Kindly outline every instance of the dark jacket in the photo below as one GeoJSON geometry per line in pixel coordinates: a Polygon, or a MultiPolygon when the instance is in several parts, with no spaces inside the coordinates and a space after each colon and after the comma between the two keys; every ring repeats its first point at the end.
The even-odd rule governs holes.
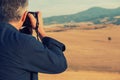
{"type": "Polygon", "coordinates": [[[65,49],[65,45],[60,42],[52,38],[48,37],[43,38],[41,42],[35,39],[33,36],[21,33],[15,28],[11,25],[7,23],[0,23],[0,80],[38,80],[38,72],[53,74],[60,73],[66,70],[67,66],[66,60],[64,56],[63,52],[65,49]]]}

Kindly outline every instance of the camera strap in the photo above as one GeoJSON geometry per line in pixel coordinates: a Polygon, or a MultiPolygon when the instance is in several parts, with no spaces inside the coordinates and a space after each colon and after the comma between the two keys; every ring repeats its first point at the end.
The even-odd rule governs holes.
{"type": "Polygon", "coordinates": [[[37,17],[36,16],[37,20],[36,18],[37,22],[36,20],[36,26],[35,30],[37,35],[36,38],[37,36],[37,40],[39,40],[39,35],[38,28],[39,26],[38,15],[36,15],[37,17]]]}
{"type": "Polygon", "coordinates": [[[39,34],[38,29],[39,23],[36,24],[36,29],[35,29],[37,36],[36,35],[38,41],[39,39],[39,34]]]}

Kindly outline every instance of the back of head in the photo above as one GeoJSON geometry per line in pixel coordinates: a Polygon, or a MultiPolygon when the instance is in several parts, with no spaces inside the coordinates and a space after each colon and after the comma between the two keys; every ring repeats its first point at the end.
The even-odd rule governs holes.
{"type": "Polygon", "coordinates": [[[28,5],[28,0],[0,0],[0,22],[7,22],[12,21],[16,21],[20,20],[21,17],[26,10],[26,9],[28,5]]]}

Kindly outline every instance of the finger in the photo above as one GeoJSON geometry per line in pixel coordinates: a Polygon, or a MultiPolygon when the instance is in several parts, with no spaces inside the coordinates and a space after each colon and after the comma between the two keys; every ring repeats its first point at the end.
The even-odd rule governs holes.
{"type": "Polygon", "coordinates": [[[41,12],[37,12],[38,14],[38,19],[41,20],[42,18],[42,13],[41,12]]]}
{"type": "Polygon", "coordinates": [[[30,18],[30,21],[33,28],[37,27],[36,26],[36,20],[34,16],[30,13],[28,13],[28,17],[30,18]]]}
{"type": "Polygon", "coordinates": [[[40,25],[43,25],[42,13],[38,11],[37,14],[38,12],[38,20],[40,25]]]}
{"type": "Polygon", "coordinates": [[[38,18],[41,18],[42,17],[42,13],[38,11],[37,14],[38,12],[38,18]]]}

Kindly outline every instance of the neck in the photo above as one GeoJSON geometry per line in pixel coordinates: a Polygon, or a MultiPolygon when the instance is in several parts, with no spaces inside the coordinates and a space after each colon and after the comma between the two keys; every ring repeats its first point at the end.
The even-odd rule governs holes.
{"type": "Polygon", "coordinates": [[[21,26],[19,22],[9,22],[9,24],[10,24],[15,28],[18,30],[20,30],[21,26]]]}

